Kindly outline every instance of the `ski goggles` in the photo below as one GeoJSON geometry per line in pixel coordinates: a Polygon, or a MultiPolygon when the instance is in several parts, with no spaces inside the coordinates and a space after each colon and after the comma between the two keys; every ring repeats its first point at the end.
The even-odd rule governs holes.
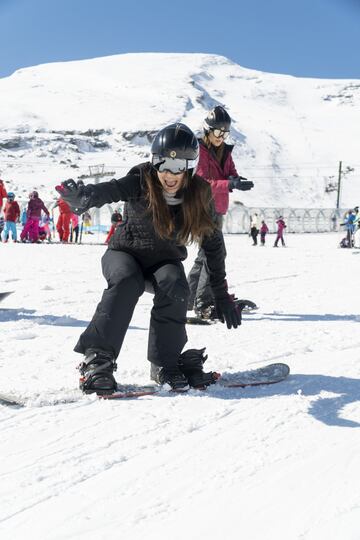
{"type": "Polygon", "coordinates": [[[198,160],[191,160],[176,158],[157,156],[159,155],[153,155],[152,160],[153,165],[159,172],[163,172],[167,171],[175,175],[177,175],[185,172],[189,169],[192,169],[196,167],[198,160]]]}
{"type": "Polygon", "coordinates": [[[216,138],[220,138],[226,139],[229,135],[229,133],[231,132],[220,129],[215,128],[211,130],[216,138]]]}

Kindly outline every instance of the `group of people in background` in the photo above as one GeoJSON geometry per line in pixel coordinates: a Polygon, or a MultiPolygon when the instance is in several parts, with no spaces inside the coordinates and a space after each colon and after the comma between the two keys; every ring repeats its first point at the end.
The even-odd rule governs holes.
{"type": "MultiPolygon", "coordinates": [[[[32,191],[29,195],[29,201],[22,211],[12,191],[7,192],[4,181],[0,179],[0,238],[3,243],[10,241],[29,243],[52,242],[56,232],[60,243],[78,243],[81,239],[82,232],[91,234],[91,212],[84,212],[81,218],[81,229],[79,222],[79,216],[71,211],[69,204],[60,196],[53,205],[50,211],[40,197],[37,191],[32,191]],[[55,208],[59,213],[55,224],[53,214],[55,208]],[[17,224],[22,224],[22,229],[18,238],[17,224]]],[[[111,225],[105,241],[108,244],[116,229],[122,222],[122,215],[118,209],[113,212],[111,219],[111,225]]]]}
{"type": "MultiPolygon", "coordinates": [[[[260,245],[265,247],[266,240],[266,236],[269,232],[268,224],[263,219],[259,227],[259,221],[258,214],[254,213],[250,219],[250,230],[249,237],[250,235],[254,243],[251,245],[255,246],[258,245],[257,238],[260,233],[260,245]]],[[[277,235],[273,247],[277,247],[280,240],[282,245],[285,248],[284,232],[286,225],[283,216],[278,216],[280,217],[276,220],[277,230],[277,235]]]]}
{"type": "MultiPolygon", "coordinates": [[[[33,243],[41,242],[45,240],[51,242],[54,231],[54,221],[50,214],[50,212],[39,195],[37,191],[32,191],[29,195],[29,200],[22,213],[18,203],[15,199],[15,194],[11,191],[7,192],[3,180],[0,180],[0,233],[2,242],[6,243],[10,240],[17,243],[17,241],[33,243]],[[17,223],[22,224],[22,230],[18,239],[17,223]]],[[[72,212],[68,204],[59,197],[55,203],[52,209],[58,208],[59,214],[56,225],[56,228],[60,242],[64,243],[73,242],[78,242],[79,234],[79,217],[72,212]]]]}

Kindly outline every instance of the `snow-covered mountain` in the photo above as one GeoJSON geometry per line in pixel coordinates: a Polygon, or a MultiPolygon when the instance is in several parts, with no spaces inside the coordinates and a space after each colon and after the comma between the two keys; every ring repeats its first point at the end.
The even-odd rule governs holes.
{"type": "Polygon", "coordinates": [[[166,124],[181,120],[200,134],[203,120],[208,110],[217,104],[225,105],[233,119],[232,140],[235,145],[233,156],[239,173],[254,180],[255,188],[250,192],[231,195],[249,206],[335,207],[336,191],[325,191],[327,185],[336,183],[339,160],[347,173],[342,182],[341,206],[352,206],[360,200],[359,172],[360,160],[358,156],[360,136],[360,80],[329,80],[297,78],[285,75],[270,74],[243,68],[226,58],[217,55],[144,53],[119,55],[82,61],[47,64],[19,70],[9,77],[0,79],[0,175],[19,196],[24,195],[33,187],[38,187],[45,199],[54,196],[53,186],[61,179],[89,174],[89,165],[104,163],[107,171],[114,171],[119,178],[133,165],[148,158],[150,143],[155,132],[166,124]]]}

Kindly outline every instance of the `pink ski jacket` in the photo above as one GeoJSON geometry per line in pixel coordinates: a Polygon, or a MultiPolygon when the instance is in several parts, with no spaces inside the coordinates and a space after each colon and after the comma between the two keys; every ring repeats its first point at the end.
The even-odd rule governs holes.
{"type": "Polygon", "coordinates": [[[215,209],[218,214],[226,214],[229,206],[229,187],[228,176],[238,176],[231,154],[233,146],[225,144],[225,148],[223,165],[221,166],[212,150],[207,148],[203,141],[199,140],[200,153],[199,157],[199,161],[196,173],[211,184],[212,191],[215,204],[215,209]]]}

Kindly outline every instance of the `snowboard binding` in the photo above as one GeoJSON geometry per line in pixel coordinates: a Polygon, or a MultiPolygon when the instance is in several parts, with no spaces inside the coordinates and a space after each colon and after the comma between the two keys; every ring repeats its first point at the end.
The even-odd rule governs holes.
{"type": "Polygon", "coordinates": [[[98,351],[90,349],[86,351],[86,352],[84,361],[79,364],[78,368],[81,375],[79,382],[79,387],[82,392],[86,394],[96,393],[98,395],[107,395],[117,391],[117,383],[112,373],[117,370],[117,365],[112,353],[104,351],[98,351]]]}
{"type": "Polygon", "coordinates": [[[187,379],[191,387],[199,389],[203,389],[217,381],[220,376],[217,372],[204,372],[203,366],[208,357],[205,353],[205,348],[201,349],[189,349],[181,354],[179,360],[179,365],[180,369],[187,379]]]}

